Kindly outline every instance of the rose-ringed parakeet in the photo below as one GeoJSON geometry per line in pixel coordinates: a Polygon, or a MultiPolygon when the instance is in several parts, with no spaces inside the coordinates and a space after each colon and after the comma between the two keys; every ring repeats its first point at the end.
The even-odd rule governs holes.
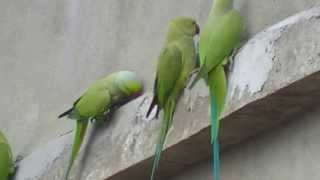
{"type": "Polygon", "coordinates": [[[203,30],[200,34],[199,45],[200,69],[195,80],[191,85],[191,87],[202,77],[206,82],[210,89],[211,123],[211,140],[213,152],[213,165],[214,179],[219,180],[220,176],[219,171],[220,166],[219,157],[219,144],[218,140],[219,120],[219,116],[223,109],[226,90],[226,80],[225,73],[223,69],[223,65],[227,59],[231,54],[233,49],[240,43],[241,34],[243,29],[243,21],[238,11],[233,9],[233,0],[214,0],[213,3],[212,8],[209,14],[208,19],[204,26],[203,30]]]}
{"type": "Polygon", "coordinates": [[[77,100],[74,103],[72,108],[58,116],[59,118],[63,117],[67,115],[69,119],[76,119],[76,130],[73,144],[72,151],[67,170],[65,178],[67,180],[73,163],[81,146],[87,127],[89,120],[94,120],[98,123],[102,122],[113,113],[113,111],[126,103],[142,94],[142,86],[141,81],[137,78],[135,74],[129,71],[120,71],[109,75],[97,81],[89,87],[87,91],[77,100]]]}
{"type": "Polygon", "coordinates": [[[0,130],[0,180],[8,180],[11,174],[12,176],[14,169],[14,164],[13,162],[11,149],[9,145],[7,140],[2,132],[0,130]]]}
{"type": "Polygon", "coordinates": [[[147,113],[147,117],[148,117],[153,108],[157,105],[157,114],[163,108],[163,117],[158,141],[156,147],[150,180],[153,180],[155,176],[155,172],[159,164],[161,152],[162,151],[166,136],[172,123],[174,113],[179,96],[181,95],[188,82],[190,74],[194,70],[196,62],[195,58],[196,58],[194,42],[193,37],[199,33],[199,28],[194,19],[186,17],[177,17],[170,21],[164,46],[161,51],[158,61],[157,69],[153,92],[154,94],[153,100],[147,113]]]}

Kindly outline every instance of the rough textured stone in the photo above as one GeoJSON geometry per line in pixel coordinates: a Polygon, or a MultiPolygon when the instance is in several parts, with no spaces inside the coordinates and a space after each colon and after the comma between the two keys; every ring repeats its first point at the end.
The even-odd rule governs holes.
{"type": "MultiPolygon", "coordinates": [[[[96,79],[113,71],[127,69],[137,71],[138,75],[143,79],[147,89],[151,90],[154,71],[158,54],[169,19],[178,15],[186,15],[195,17],[202,25],[206,18],[211,5],[211,0],[184,0],[183,2],[167,0],[157,1],[138,0],[134,1],[126,0],[119,1],[115,0],[98,0],[93,3],[82,0],[57,1],[39,0],[12,0],[0,2],[0,69],[1,73],[0,80],[2,86],[0,90],[2,97],[0,104],[0,113],[2,117],[0,121],[0,128],[7,136],[13,147],[14,155],[27,155],[52,139],[70,130],[73,126],[72,121],[56,121],[56,115],[67,108],[69,104],[81,94],[86,87],[96,79]],[[144,68],[141,72],[141,67],[150,67],[144,68]]],[[[279,0],[267,1],[245,0],[235,0],[235,4],[247,21],[246,37],[250,37],[267,26],[295,13],[319,4],[319,0],[279,0]]]]}
{"type": "MultiPolygon", "coordinates": [[[[119,1],[115,0],[90,2],[82,0],[74,0],[66,1],[12,0],[0,2],[0,77],[2,98],[0,102],[0,128],[7,135],[15,156],[20,155],[26,156],[30,154],[22,163],[20,171],[23,175],[18,174],[18,178],[31,177],[38,177],[50,169],[50,173],[42,179],[58,179],[63,174],[69,151],[71,137],[64,141],[57,137],[72,129],[74,122],[65,120],[56,120],[56,116],[70,105],[92,81],[113,71],[127,69],[135,71],[144,81],[147,90],[151,90],[157,55],[162,44],[167,22],[173,17],[180,15],[194,16],[202,25],[205,20],[211,5],[211,0],[203,1],[197,0],[173,1],[169,0],[155,1],[140,0],[132,1],[127,0],[119,1]],[[52,152],[45,151],[46,146],[50,147],[54,141],[60,146],[52,152]],[[34,172],[28,174],[28,167],[31,164],[35,166],[34,172]],[[62,144],[66,143],[68,148],[61,152],[62,144]],[[49,159],[40,159],[46,155],[49,159]]],[[[81,170],[83,177],[107,177],[114,173],[151,155],[153,151],[153,141],[156,136],[154,132],[158,126],[159,121],[148,119],[141,119],[147,104],[150,99],[150,95],[146,95],[121,110],[114,122],[94,133],[88,153],[87,164],[81,170]],[[119,148],[127,152],[121,156],[116,156],[119,148]],[[107,168],[111,162],[119,162],[111,170],[107,168]],[[119,145],[113,150],[113,142],[119,145]],[[151,127],[147,132],[139,133],[151,127]],[[117,131],[126,129],[122,133],[117,131]]],[[[235,0],[235,4],[247,21],[245,38],[250,37],[267,26],[276,22],[297,12],[319,4],[319,0],[277,0],[271,1],[235,0]]],[[[178,110],[173,132],[169,135],[168,146],[175,144],[181,140],[186,139],[203,127],[207,127],[207,117],[206,88],[199,84],[189,97],[187,94],[178,110]],[[184,112],[190,108],[194,111],[184,112]],[[196,122],[191,120],[200,119],[196,122]]],[[[297,41],[292,44],[302,42],[302,46],[293,53],[276,54],[276,57],[287,58],[293,58],[295,64],[289,64],[288,69],[283,71],[287,62],[277,65],[273,64],[269,74],[282,72],[282,76],[288,77],[287,81],[281,81],[280,87],[285,87],[287,82],[291,82],[303,77],[300,73],[290,73],[290,67],[300,68],[299,60],[307,53],[314,51],[304,44],[305,38],[315,41],[313,36],[306,34],[298,38],[283,37],[282,44],[274,47],[279,48],[286,48],[286,39],[293,39],[297,41]]],[[[242,95],[239,100],[230,100],[229,108],[226,115],[237,109],[237,104],[243,106],[247,103],[274,91],[273,86],[277,86],[278,76],[269,77],[262,87],[269,89],[258,94],[250,100],[246,91],[241,93],[237,90],[231,91],[242,95]]],[[[305,75],[316,71],[317,65],[310,69],[303,65],[305,75]]],[[[245,87],[242,80],[233,89],[240,89],[245,87]]],[[[300,26],[289,30],[300,32],[300,26]]],[[[174,170],[176,166],[167,166],[174,170]]],[[[318,63],[311,60],[307,63],[318,63]]],[[[253,89],[261,89],[255,85],[253,89]]],[[[306,33],[313,33],[312,29],[306,33]]],[[[146,161],[147,168],[150,162],[146,161]]],[[[308,58],[314,59],[312,55],[308,58]]]]}
{"type": "MultiPolygon", "coordinates": [[[[320,9],[316,8],[294,16],[267,29],[257,35],[244,46],[235,57],[229,78],[229,96],[226,110],[223,116],[221,138],[224,147],[237,143],[246,138],[285,121],[293,114],[300,112],[306,107],[310,106],[310,102],[318,103],[315,98],[305,97],[303,92],[315,93],[318,88],[317,84],[304,89],[305,85],[320,79],[317,72],[320,68],[319,57],[320,48],[319,44],[320,40],[318,36],[320,29],[319,23],[320,9]],[[311,79],[301,80],[312,74],[311,79]],[[293,94],[301,98],[292,97],[293,94]]],[[[148,174],[147,170],[152,162],[148,158],[152,155],[159,125],[159,120],[143,118],[151,98],[150,93],[142,97],[120,109],[113,121],[103,127],[94,128],[87,140],[86,148],[82,150],[74,166],[72,175],[72,179],[144,179],[148,174]]],[[[166,178],[179,171],[209,156],[208,117],[207,91],[203,83],[199,83],[192,92],[186,92],[178,108],[172,130],[169,135],[160,170],[161,177],[166,178]]],[[[48,168],[40,172],[44,175],[39,179],[61,179],[66,167],[70,147],[68,143],[62,153],[54,153],[60,155],[52,161],[48,161],[48,168]]],[[[35,162],[39,161],[38,157],[43,157],[37,153],[26,160],[35,162]]]]}

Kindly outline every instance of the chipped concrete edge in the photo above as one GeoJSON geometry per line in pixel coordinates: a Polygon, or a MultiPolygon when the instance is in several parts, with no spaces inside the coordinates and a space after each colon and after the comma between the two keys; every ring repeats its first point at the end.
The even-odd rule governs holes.
{"type": "MultiPolygon", "coordinates": [[[[231,72],[229,76],[228,87],[229,85],[228,93],[227,108],[223,114],[224,117],[249,103],[262,98],[273,92],[286,86],[300,79],[304,78],[305,75],[309,75],[315,72],[318,68],[312,69],[314,70],[307,73],[309,74],[301,73],[301,77],[289,80],[285,79],[280,79],[277,86],[273,89],[268,89],[264,87],[270,77],[270,73],[274,67],[274,63],[276,58],[276,54],[280,47],[277,43],[278,41],[292,26],[314,18],[319,19],[320,15],[320,7],[316,7],[309,10],[296,14],[268,28],[259,33],[249,40],[238,52],[235,56],[231,57],[233,62],[231,72]],[[236,107],[231,105],[236,101],[240,103],[236,107]]],[[[282,61],[280,58],[278,61],[282,61]]]]}
{"type": "Polygon", "coordinates": [[[57,158],[59,158],[63,152],[63,151],[67,145],[70,145],[71,136],[70,132],[69,134],[64,135],[57,138],[51,141],[42,148],[32,153],[23,159],[19,164],[17,174],[15,175],[15,179],[18,180],[28,180],[39,179],[51,166],[57,158]]]}

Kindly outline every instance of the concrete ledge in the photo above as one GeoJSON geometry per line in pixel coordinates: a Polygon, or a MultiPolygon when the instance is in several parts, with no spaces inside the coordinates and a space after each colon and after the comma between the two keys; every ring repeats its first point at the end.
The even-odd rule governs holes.
{"type": "MultiPolygon", "coordinates": [[[[257,35],[245,45],[235,57],[229,80],[229,98],[227,108],[223,117],[220,136],[223,148],[226,148],[243,140],[284,122],[291,119],[291,117],[315,105],[320,103],[319,94],[320,73],[314,73],[319,71],[320,63],[320,39],[317,34],[320,32],[319,23],[320,8],[315,8],[291,17],[265,30],[257,35]]],[[[166,179],[178,172],[193,164],[208,158],[210,156],[209,131],[210,127],[206,127],[165,150],[160,166],[159,175],[159,179],[166,179]]],[[[147,179],[149,173],[145,171],[150,168],[151,158],[144,161],[114,175],[107,179],[114,180],[118,180],[131,178],[138,179],[147,179]]],[[[200,99],[194,111],[195,115],[204,114],[208,114],[207,109],[207,103],[203,106],[203,99],[200,99]]],[[[188,114],[186,117],[199,120],[200,116],[193,116],[188,114]]],[[[184,121],[177,117],[177,121],[184,121]]]]}
{"type": "MultiPolygon", "coordinates": [[[[304,79],[292,84],[287,87],[280,90],[273,94],[249,104],[226,117],[222,120],[220,138],[223,150],[241,142],[246,139],[286,122],[292,120],[296,116],[307,110],[320,105],[320,73],[318,72],[304,79]]],[[[167,179],[180,172],[191,167],[195,164],[210,158],[211,152],[209,140],[210,127],[207,127],[187,139],[182,141],[177,144],[166,149],[160,164],[159,177],[158,179],[167,179]]],[[[113,180],[136,179],[148,179],[148,170],[153,159],[148,159],[116,174],[108,179],[113,180]]]]}
{"type": "MultiPolygon", "coordinates": [[[[320,31],[320,8],[315,8],[299,14],[271,27],[260,33],[247,43],[235,56],[229,79],[229,93],[226,111],[223,115],[221,137],[223,148],[228,147],[258,133],[288,120],[294,115],[315,104],[320,104],[319,100],[320,62],[319,64],[320,39],[318,35],[320,31]]],[[[120,110],[113,121],[103,127],[97,128],[91,132],[85,149],[82,150],[73,169],[72,175],[73,179],[108,179],[112,180],[135,179],[147,179],[151,162],[151,158],[158,133],[159,121],[154,119],[145,119],[144,116],[151,99],[150,94],[142,97],[120,110]]],[[[207,91],[204,84],[199,83],[192,92],[186,92],[177,110],[172,130],[168,136],[165,152],[163,154],[159,172],[160,179],[165,179],[193,164],[210,157],[209,138],[209,129],[207,91]]],[[[57,144],[66,148],[53,160],[49,159],[45,170],[41,169],[41,179],[59,179],[64,174],[70,151],[71,136],[70,143],[57,144]]],[[[39,162],[43,156],[32,155],[21,162],[22,166],[18,173],[23,172],[25,161],[39,162]]]]}

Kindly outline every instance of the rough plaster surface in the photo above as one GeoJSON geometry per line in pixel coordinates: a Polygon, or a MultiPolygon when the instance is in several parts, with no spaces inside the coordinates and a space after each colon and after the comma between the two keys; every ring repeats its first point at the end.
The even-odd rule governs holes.
{"type": "MultiPolygon", "coordinates": [[[[221,180],[228,180],[298,180],[306,179],[311,180],[316,180],[320,179],[320,161],[319,150],[320,146],[319,142],[320,132],[319,133],[320,123],[319,119],[320,115],[320,110],[318,105],[315,109],[310,109],[299,115],[294,117],[294,120],[289,123],[275,129],[252,139],[240,145],[237,145],[222,154],[221,162],[221,180]]],[[[203,162],[170,179],[171,180],[207,180],[211,179],[211,167],[210,162],[203,162]]]]}
{"type": "MultiPolygon", "coordinates": [[[[311,25],[310,30],[305,30],[309,32],[303,33],[299,32],[298,41],[297,39],[288,39],[288,41],[295,42],[292,47],[290,43],[284,42],[286,44],[278,43],[278,40],[282,42],[286,40],[282,40],[289,37],[285,34],[295,34],[289,31],[297,31],[305,24],[313,23],[311,18],[318,18],[318,8],[315,8],[307,12],[303,12],[278,23],[258,34],[245,45],[244,45],[239,53],[235,57],[234,64],[232,64],[238,68],[235,68],[231,75],[229,83],[231,94],[228,96],[233,97],[237,88],[241,92],[247,91],[251,94],[261,91],[266,81],[268,80],[274,61],[278,61],[280,57],[275,57],[280,53],[287,53],[288,49],[293,50],[294,56],[303,53],[303,56],[308,56],[306,60],[307,63],[301,66],[309,66],[310,61],[314,60],[318,54],[314,53],[318,48],[319,43],[316,38],[313,43],[309,43],[310,48],[298,44],[300,38],[303,41],[307,41],[320,31],[313,27],[317,25],[311,25]],[[297,26],[298,23],[299,29],[291,26],[297,26]],[[299,49],[303,47],[303,50],[299,49]],[[286,29],[291,28],[291,30],[286,29]]],[[[311,71],[308,73],[312,74],[315,71],[311,71]]],[[[239,98],[243,95],[242,94],[238,94],[239,98]]],[[[291,63],[294,63],[294,60],[290,60],[291,63]]],[[[294,78],[294,76],[284,75],[294,78]]],[[[286,82],[289,79],[285,79],[286,82]]],[[[280,80],[279,83],[284,80],[280,80]]],[[[298,67],[303,68],[305,67],[298,67]]]]}
{"type": "MultiPolygon", "coordinates": [[[[0,113],[2,117],[0,121],[0,128],[7,136],[13,147],[14,156],[21,155],[26,156],[52,139],[70,130],[73,126],[71,121],[56,121],[56,115],[67,108],[69,104],[81,94],[85,88],[94,80],[113,71],[127,69],[137,71],[138,75],[143,79],[147,89],[151,89],[156,59],[163,40],[167,22],[173,17],[179,15],[194,16],[202,25],[206,18],[211,5],[211,0],[184,0],[183,2],[170,0],[156,1],[138,0],[134,1],[124,0],[120,1],[114,0],[89,2],[82,0],[57,1],[21,0],[12,0],[8,1],[0,1],[0,77],[2,98],[0,104],[0,113]],[[151,67],[145,68],[141,72],[141,67],[151,67]]],[[[279,0],[267,1],[245,0],[235,0],[235,7],[240,10],[247,21],[246,37],[250,37],[267,26],[295,13],[319,4],[319,0],[279,0]]]]}
{"type": "MultiPolygon", "coordinates": [[[[320,41],[318,35],[320,30],[319,21],[320,9],[316,8],[311,10],[301,13],[265,30],[256,36],[245,45],[234,58],[234,65],[231,70],[229,87],[232,96],[229,96],[227,109],[225,115],[226,116],[247,104],[274,92],[283,87],[319,70],[320,69],[319,58],[320,46],[317,45],[320,41]],[[253,72],[261,73],[260,75],[250,74],[241,75],[251,70],[250,63],[255,63],[254,68],[262,70],[253,72]],[[255,76],[257,82],[250,81],[247,76],[255,76]],[[252,49],[256,50],[252,56],[245,55],[253,50],[252,49]],[[261,63],[258,59],[262,59],[261,63]]],[[[75,164],[71,178],[76,179],[104,179],[109,177],[114,174],[151,156],[153,152],[154,145],[157,135],[156,131],[159,126],[159,121],[154,119],[145,119],[144,115],[151,98],[150,94],[147,94],[119,110],[113,121],[103,127],[97,128],[90,132],[90,136],[87,143],[87,147],[82,150],[75,164]]],[[[177,111],[175,121],[173,125],[173,130],[169,135],[166,147],[172,146],[198,132],[202,129],[208,127],[208,112],[206,99],[206,91],[204,91],[204,85],[200,84],[191,92],[187,92],[177,111]],[[190,97],[195,105],[191,112],[186,111],[190,106],[190,97]],[[199,95],[198,98],[193,97],[199,95]]],[[[63,146],[54,151],[52,156],[49,151],[46,168],[39,169],[42,175],[40,179],[60,179],[65,170],[70,150],[70,146],[63,146]],[[64,149],[61,154],[61,148],[64,149]]],[[[32,161],[42,163],[41,156],[37,154],[29,157],[32,161]]],[[[29,160],[25,159],[22,164],[28,164],[29,160]]],[[[38,177],[40,173],[35,173],[38,177]]]]}
{"type": "Polygon", "coordinates": [[[61,156],[65,146],[70,143],[71,138],[69,135],[65,135],[61,137],[51,141],[50,142],[49,144],[45,145],[39,150],[34,152],[21,161],[19,165],[19,173],[16,174],[15,179],[18,180],[28,180],[39,179],[42,175],[42,173],[46,171],[59,156],[61,156]]]}
{"type": "Polygon", "coordinates": [[[264,30],[255,36],[246,43],[235,56],[233,60],[233,66],[229,78],[229,87],[228,96],[230,99],[228,102],[226,113],[230,113],[233,109],[233,104],[246,104],[253,99],[261,98],[275,91],[274,87],[280,88],[286,86],[289,82],[293,82],[313,73],[318,71],[320,46],[320,39],[317,34],[320,32],[319,25],[319,8],[314,8],[295,15],[264,30]]]}
{"type": "MultiPolygon", "coordinates": [[[[135,1],[99,0],[94,3],[81,0],[62,1],[13,0],[11,1],[0,1],[0,71],[1,93],[0,112],[3,116],[0,120],[0,127],[6,134],[13,147],[13,154],[26,156],[35,151],[23,161],[22,165],[36,163],[34,170],[39,172],[33,172],[25,177],[37,177],[41,174],[51,171],[41,179],[59,179],[64,172],[69,153],[70,147],[65,148],[59,147],[51,153],[44,150],[48,142],[53,143],[58,136],[72,129],[74,122],[65,120],[56,120],[56,115],[67,108],[73,100],[77,98],[92,81],[112,71],[126,69],[136,71],[143,80],[147,88],[151,90],[156,59],[163,40],[167,22],[173,17],[179,15],[193,16],[202,24],[205,20],[211,5],[211,1],[189,0],[181,2],[168,0],[160,1],[152,1],[140,0],[135,1]],[[46,160],[41,159],[48,152],[46,160]],[[145,68],[141,72],[141,67],[151,67],[145,68]]],[[[135,101],[132,105],[121,109],[118,116],[110,126],[102,128],[93,135],[94,139],[87,151],[90,158],[84,160],[89,164],[82,167],[82,178],[94,179],[98,177],[106,177],[152,154],[153,150],[153,143],[156,136],[153,132],[158,128],[159,121],[141,118],[151,95],[147,95],[135,101]],[[109,162],[119,162],[111,167],[109,162]],[[122,156],[118,156],[121,150],[125,151],[122,156]]],[[[279,59],[275,61],[269,74],[281,73],[273,76],[269,76],[263,87],[269,89],[256,96],[261,96],[275,90],[271,87],[278,87],[278,77],[288,77],[279,83],[281,87],[310,73],[316,71],[318,66],[313,52],[319,47],[311,48],[316,40],[312,33],[317,30],[317,25],[313,26],[315,19],[311,18],[291,28],[282,36],[276,49],[280,48],[283,53],[275,52],[279,59]],[[311,69],[306,64],[300,66],[300,60],[307,54],[312,54],[305,63],[314,63],[311,69]],[[294,38],[299,31],[308,31],[298,38],[294,38]],[[301,30],[301,26],[311,26],[310,30],[301,30]],[[292,54],[290,48],[301,43],[292,54]],[[282,64],[288,57],[291,61],[282,64]],[[297,68],[291,71],[292,66],[297,68]],[[285,64],[290,68],[285,68],[285,64]]],[[[250,37],[267,26],[295,13],[319,4],[318,0],[279,0],[271,1],[235,0],[235,7],[241,11],[247,21],[246,38],[250,37]]],[[[183,105],[178,110],[176,121],[167,143],[169,146],[189,136],[200,129],[208,126],[207,113],[206,91],[203,85],[198,85],[192,93],[184,98],[183,105]],[[193,113],[184,111],[193,106],[193,113]],[[192,121],[192,118],[199,118],[198,122],[192,121]],[[180,114],[185,114],[186,118],[180,114]]],[[[234,96],[241,99],[230,101],[226,115],[255,98],[250,99],[248,93],[236,90],[234,96]]],[[[26,167],[21,167],[21,172],[27,172],[26,167]]],[[[265,66],[258,62],[259,67],[265,66]]],[[[62,142],[57,143],[62,147],[62,142]]]]}

